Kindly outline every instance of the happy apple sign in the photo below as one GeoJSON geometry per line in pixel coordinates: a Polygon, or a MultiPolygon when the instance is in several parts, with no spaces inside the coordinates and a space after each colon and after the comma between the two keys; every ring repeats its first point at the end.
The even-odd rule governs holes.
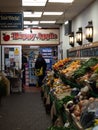
{"type": "Polygon", "coordinates": [[[10,39],[10,35],[4,33],[3,36],[3,40],[5,41],[9,41],[10,39]]]}

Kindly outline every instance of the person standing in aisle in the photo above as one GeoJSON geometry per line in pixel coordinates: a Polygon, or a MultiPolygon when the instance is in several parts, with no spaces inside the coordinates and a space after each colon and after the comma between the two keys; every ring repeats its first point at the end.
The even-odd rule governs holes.
{"type": "Polygon", "coordinates": [[[47,64],[44,58],[43,58],[42,54],[39,53],[39,54],[36,60],[35,65],[35,71],[36,75],[38,78],[38,86],[42,86],[42,82],[45,76],[46,72],[47,64]]]}

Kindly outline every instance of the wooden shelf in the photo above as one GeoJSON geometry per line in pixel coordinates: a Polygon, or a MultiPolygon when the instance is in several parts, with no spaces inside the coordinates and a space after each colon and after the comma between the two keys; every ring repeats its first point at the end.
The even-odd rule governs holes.
{"type": "Polygon", "coordinates": [[[98,55],[98,42],[93,42],[95,43],[83,44],[85,45],[75,47],[67,50],[67,56],[70,57],[81,57],[79,58],[84,57],[97,57],[98,55]]]}

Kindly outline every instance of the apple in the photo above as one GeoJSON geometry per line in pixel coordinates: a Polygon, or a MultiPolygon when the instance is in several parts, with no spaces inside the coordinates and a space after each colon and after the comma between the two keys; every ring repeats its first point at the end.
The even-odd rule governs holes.
{"type": "Polygon", "coordinates": [[[7,34],[3,34],[3,40],[5,41],[9,41],[10,39],[10,35],[7,34]]]}

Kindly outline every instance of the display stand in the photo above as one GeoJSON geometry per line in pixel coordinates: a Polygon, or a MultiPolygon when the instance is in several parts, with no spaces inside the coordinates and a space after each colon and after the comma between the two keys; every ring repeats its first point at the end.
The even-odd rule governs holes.
{"type": "Polygon", "coordinates": [[[16,92],[21,92],[22,90],[22,80],[20,78],[16,77],[10,77],[10,89],[11,93],[16,92]]]}
{"type": "Polygon", "coordinates": [[[39,48],[37,47],[38,48],[34,48],[30,51],[29,56],[29,86],[31,87],[34,86],[32,87],[37,86],[37,78],[35,74],[35,62],[39,52],[39,48]]]}
{"type": "Polygon", "coordinates": [[[16,70],[15,68],[11,68],[9,71],[9,73],[6,73],[6,76],[7,78],[10,82],[10,93],[18,92],[22,92],[22,71],[20,70],[16,70]]]}

